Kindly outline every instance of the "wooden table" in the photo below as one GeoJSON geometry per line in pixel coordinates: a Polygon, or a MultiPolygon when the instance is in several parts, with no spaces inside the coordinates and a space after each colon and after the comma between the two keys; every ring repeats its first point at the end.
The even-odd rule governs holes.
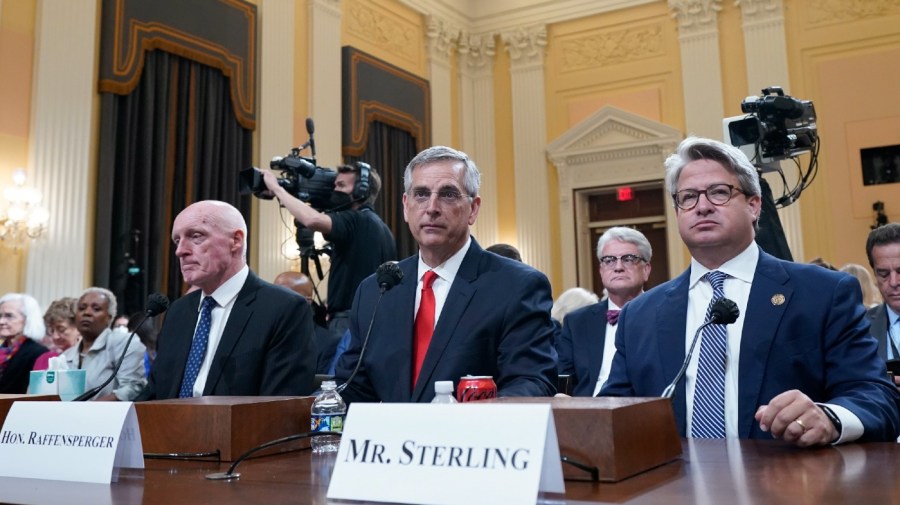
{"type": "MultiPolygon", "coordinates": [[[[900,503],[900,443],[857,444],[808,450],[791,447],[776,441],[685,441],[682,459],[614,484],[566,481],[566,497],[552,495],[545,497],[548,503],[703,504],[852,504],[856,505],[900,503]]],[[[238,468],[241,478],[235,481],[211,481],[204,478],[207,473],[226,471],[228,463],[158,460],[146,460],[146,470],[124,470],[117,482],[109,486],[50,482],[24,479],[0,479],[0,502],[58,503],[59,496],[68,495],[70,503],[176,504],[185,503],[214,503],[218,504],[265,503],[327,504],[326,493],[335,458],[310,454],[308,450],[244,461],[238,468]]]]}

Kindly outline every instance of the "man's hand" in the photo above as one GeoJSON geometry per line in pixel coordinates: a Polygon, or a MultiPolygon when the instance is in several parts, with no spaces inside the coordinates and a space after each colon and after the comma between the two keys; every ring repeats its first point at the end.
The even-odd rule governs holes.
{"type": "Polygon", "coordinates": [[[774,438],[779,438],[802,447],[822,445],[828,445],[838,438],[839,434],[825,413],[807,396],[798,390],[791,390],[774,397],[769,404],[760,406],[755,415],[755,419],[759,422],[761,430],[770,432],[774,438]]]}
{"type": "Polygon", "coordinates": [[[263,181],[268,189],[268,191],[262,193],[263,196],[270,197],[274,196],[276,190],[279,186],[277,177],[274,172],[269,169],[259,168],[255,169],[262,175],[263,181]]]}

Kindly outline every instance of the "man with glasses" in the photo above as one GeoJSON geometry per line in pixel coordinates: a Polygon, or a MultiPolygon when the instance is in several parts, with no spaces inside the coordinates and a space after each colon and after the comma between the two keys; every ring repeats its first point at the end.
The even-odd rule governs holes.
{"type": "Polygon", "coordinates": [[[852,276],[811,265],[790,263],[765,254],[754,242],[761,202],[758,172],[739,149],[716,141],[692,137],[684,140],[666,162],[666,185],[675,206],[679,232],[692,257],[689,270],[632,301],[624,309],[619,322],[611,374],[600,395],[627,396],[657,396],[675,379],[699,326],[707,320],[712,303],[724,297],[735,302],[741,313],[734,324],[708,326],[690,357],[684,381],[677,382],[672,405],[681,435],[696,438],[779,438],[802,447],[854,441],[892,441],[900,430],[900,395],[890,382],[865,318],[859,285],[852,276]]]}
{"type": "Polygon", "coordinates": [[[602,234],[597,243],[597,254],[599,262],[599,272],[608,297],[601,302],[570,312],[564,319],[558,347],[559,359],[559,373],[570,375],[573,396],[595,396],[608,378],[615,350],[615,334],[620,311],[625,304],[641,294],[651,272],[652,247],[646,237],[639,231],[625,227],[613,227],[602,234]]]}
{"type": "Polygon", "coordinates": [[[335,379],[348,385],[341,395],[348,401],[427,402],[434,398],[434,381],[458,380],[465,375],[492,376],[500,396],[549,396],[555,394],[557,377],[556,363],[551,344],[554,328],[550,318],[551,290],[546,276],[525,264],[484,251],[470,234],[470,226],[475,223],[481,202],[479,170],[466,154],[440,145],[419,153],[406,167],[404,177],[403,214],[419,247],[419,253],[398,263],[403,275],[398,285],[382,293],[374,276],[364,280],[357,291],[350,316],[351,347],[339,358],[335,379]],[[360,359],[358,374],[350,378],[360,359]]]}

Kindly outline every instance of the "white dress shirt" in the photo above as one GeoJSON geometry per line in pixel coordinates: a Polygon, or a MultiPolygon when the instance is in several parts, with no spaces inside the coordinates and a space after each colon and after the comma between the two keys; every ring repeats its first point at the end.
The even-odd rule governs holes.
{"type": "MultiPolygon", "coordinates": [[[[612,325],[607,322],[605,326],[605,331],[603,355],[601,366],[593,394],[593,397],[597,395],[607,380],[611,369],[612,361],[616,351],[615,344],[615,337],[617,325],[612,325]]],[[[620,310],[620,308],[610,299],[608,299],[608,310],[620,310]]]]}
{"type": "Polygon", "coordinates": [[[442,264],[432,268],[425,264],[420,255],[418,262],[418,280],[416,294],[415,310],[414,314],[417,314],[421,301],[421,294],[424,274],[429,270],[433,270],[438,277],[433,281],[432,288],[435,299],[435,310],[434,319],[435,327],[439,320],[442,309],[447,299],[450,288],[465,256],[471,244],[471,235],[464,246],[442,264]]]}

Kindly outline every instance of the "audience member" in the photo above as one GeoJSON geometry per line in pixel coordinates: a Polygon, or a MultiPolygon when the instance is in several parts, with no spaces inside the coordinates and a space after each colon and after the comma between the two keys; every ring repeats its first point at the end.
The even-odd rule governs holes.
{"type": "Polygon", "coordinates": [[[47,329],[47,333],[50,337],[56,350],[51,350],[41,355],[34,364],[33,370],[46,370],[49,365],[49,359],[56,356],[74,346],[80,344],[82,337],[76,326],[75,317],[75,312],[78,300],[71,297],[66,297],[52,302],[43,317],[47,329]]]}
{"type": "Polygon", "coordinates": [[[609,297],[605,300],[574,311],[565,319],[557,348],[559,355],[559,373],[570,375],[573,396],[595,396],[608,378],[615,351],[615,333],[621,308],[641,293],[651,271],[652,249],[650,243],[641,232],[628,227],[613,227],[602,234],[597,243],[597,255],[599,262],[599,273],[609,297]]]}
{"type": "Polygon", "coordinates": [[[575,287],[566,290],[555,300],[551,308],[551,318],[560,325],[564,324],[564,320],[566,315],[578,309],[597,303],[599,299],[596,294],[586,289],[579,287],[575,287]]]}
{"type": "Polygon", "coordinates": [[[347,401],[428,402],[434,397],[434,381],[449,380],[456,382],[464,375],[492,376],[501,396],[549,396],[556,392],[557,372],[551,341],[554,331],[549,312],[552,304],[550,285],[545,275],[528,266],[484,251],[470,235],[470,227],[476,220],[482,198],[478,194],[480,179],[478,169],[466,154],[447,147],[430,147],[412,159],[404,172],[403,214],[419,247],[419,253],[398,263],[404,278],[382,296],[374,275],[360,284],[350,315],[351,346],[338,362],[336,378],[347,385],[342,394],[347,401]],[[351,382],[347,382],[358,360],[371,321],[371,333],[359,371],[351,382]]]}
{"type": "Polygon", "coordinates": [[[289,396],[306,395],[312,392],[316,358],[311,308],[301,296],[261,280],[246,267],[247,226],[240,212],[228,203],[217,201],[201,201],[190,205],[177,216],[173,224],[172,237],[184,282],[199,289],[176,300],[169,309],[158,337],[156,358],[147,387],[140,399],[161,399],[213,395],[244,396],[289,396]]]}
{"type": "MultiPolygon", "coordinates": [[[[327,374],[336,351],[340,337],[335,338],[333,334],[329,331],[327,327],[316,324],[314,325],[315,335],[315,342],[318,352],[318,356],[316,370],[316,374],[327,374]]],[[[313,308],[313,283],[307,276],[300,272],[290,271],[286,271],[277,275],[273,282],[274,284],[288,288],[304,297],[313,308]]]]}
{"type": "Polygon", "coordinates": [[[860,284],[862,295],[863,304],[867,309],[875,307],[879,305],[883,302],[879,289],[868,269],[862,265],[853,263],[849,263],[840,268],[840,271],[847,273],[855,277],[860,284]]]}
{"type": "Polygon", "coordinates": [[[831,271],[837,271],[837,269],[830,263],[826,261],[821,257],[817,257],[809,261],[810,264],[816,265],[831,271]]]}
{"type": "Polygon", "coordinates": [[[813,266],[779,260],[762,251],[753,241],[762,205],[758,171],[738,148],[716,141],[692,137],[682,141],[676,152],[666,160],[666,186],[674,201],[679,232],[693,259],[687,272],[631,301],[623,308],[616,336],[616,350],[611,375],[600,394],[619,396],[658,396],[676,376],[697,329],[707,317],[708,306],[723,296],[736,302],[741,316],[731,325],[712,325],[700,341],[690,362],[684,383],[679,382],[672,402],[680,435],[696,438],[779,438],[802,447],[853,441],[892,441],[900,430],[898,390],[889,383],[863,308],[857,282],[849,275],[813,266]]]}
{"type": "MultiPolygon", "coordinates": [[[[884,302],[868,310],[867,316],[871,324],[871,330],[878,342],[878,352],[883,359],[892,360],[900,359],[900,223],[890,223],[875,229],[869,234],[866,245],[866,251],[869,263],[873,269],[878,287],[884,302]]],[[[894,376],[895,384],[900,388],[900,376],[894,376]]]]}
{"type": "Polygon", "coordinates": [[[492,252],[501,256],[515,260],[521,262],[522,260],[521,256],[518,250],[513,246],[509,244],[502,243],[498,243],[490,246],[485,249],[487,251],[492,252]]]}
{"type": "Polygon", "coordinates": [[[37,358],[49,350],[39,343],[45,335],[46,331],[38,302],[32,296],[16,293],[9,293],[0,298],[0,359],[0,394],[23,394],[27,391],[30,373],[37,358]]]}
{"type": "Polygon", "coordinates": [[[146,314],[143,312],[135,312],[129,317],[126,329],[129,332],[135,332],[146,349],[143,360],[145,373],[145,377],[149,377],[152,369],[152,365],[156,357],[156,345],[159,329],[154,317],[149,317],[144,321],[146,314]]]}
{"type": "Polygon", "coordinates": [[[114,318],[112,325],[112,329],[117,329],[128,330],[128,326],[130,318],[129,316],[122,314],[114,318]]]}
{"type": "Polygon", "coordinates": [[[82,341],[61,353],[66,359],[69,369],[86,369],[85,390],[96,388],[111,376],[124,350],[125,357],[120,368],[112,381],[93,397],[98,400],[110,400],[133,401],[146,385],[143,356],[146,349],[139,341],[133,340],[128,344],[128,331],[121,329],[111,330],[111,323],[117,308],[116,296],[106,288],[92,287],[85,290],[77,302],[75,314],[76,326],[82,337],[82,341]],[[125,352],[125,344],[129,346],[125,352]]]}

